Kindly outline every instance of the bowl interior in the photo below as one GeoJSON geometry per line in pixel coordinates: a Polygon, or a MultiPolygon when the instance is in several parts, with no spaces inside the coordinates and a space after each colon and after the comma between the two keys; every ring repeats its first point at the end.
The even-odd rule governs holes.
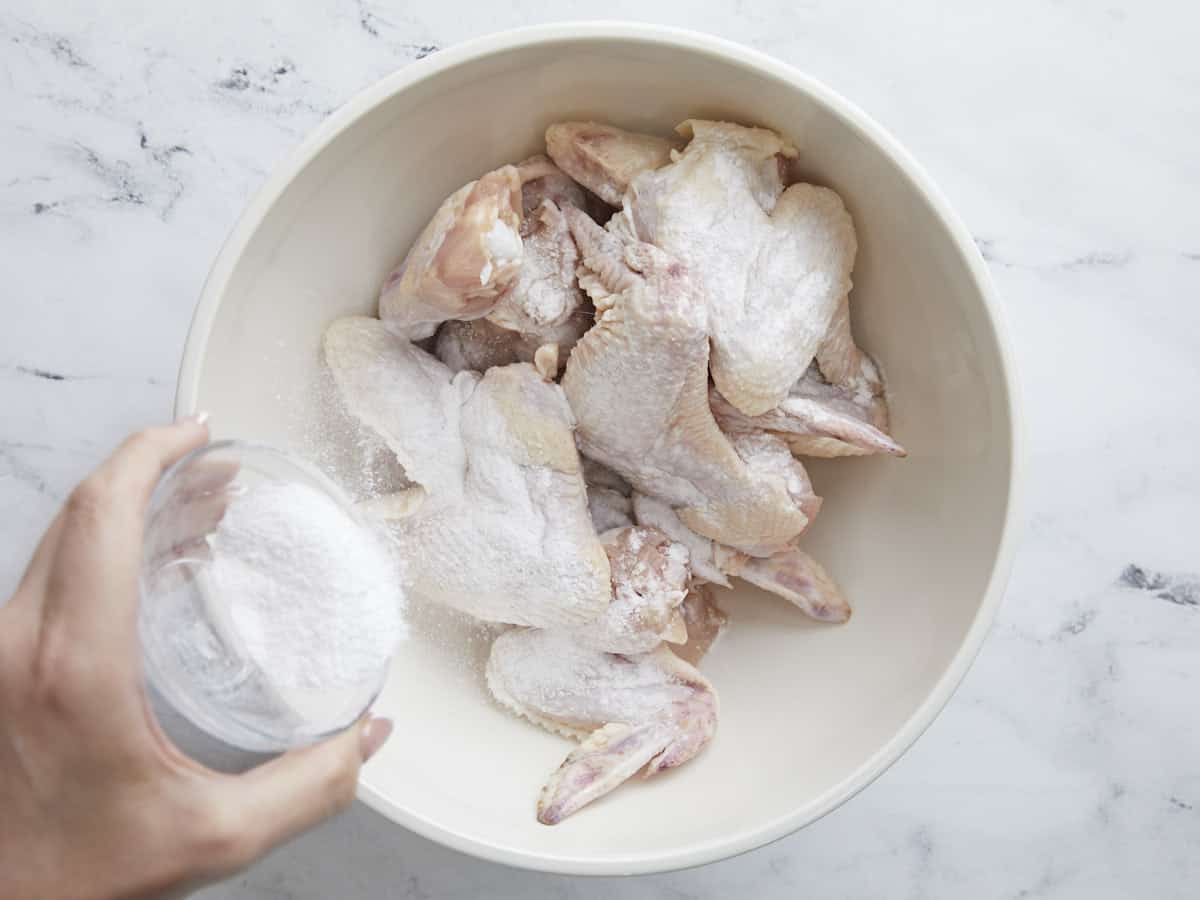
{"type": "Polygon", "coordinates": [[[506,714],[490,702],[477,670],[487,643],[435,616],[402,651],[376,709],[397,719],[397,734],[363,773],[363,798],[396,820],[457,847],[514,864],[576,872],[635,872],[702,862],[762,843],[822,814],[881,771],[929,722],[973,652],[986,615],[967,638],[986,602],[1008,513],[1014,432],[1004,363],[971,255],[908,170],[837,98],[758,58],[700,39],[630,28],[623,31],[545,31],[535,37],[450,51],[368,93],[326,128],[332,139],[311,141],[295,168],[250,211],[217,264],[190,339],[178,404],[210,411],[219,434],[307,448],[321,418],[319,337],[336,316],[373,311],[378,286],[446,195],[481,172],[540,150],[543,128],[556,120],[590,118],[663,133],[687,117],[725,118],[775,128],[797,143],[810,179],[839,190],[855,219],[860,249],[854,274],[853,313],[859,342],[883,363],[891,387],[894,428],[910,457],[812,462],[810,473],[827,503],[804,543],[839,579],[856,609],[846,627],[818,626],[782,601],[747,587],[720,595],[734,625],[702,666],[719,690],[722,707],[719,735],[701,756],[676,772],[626,786],[553,829],[535,823],[533,808],[538,789],[570,744],[506,714]]]}

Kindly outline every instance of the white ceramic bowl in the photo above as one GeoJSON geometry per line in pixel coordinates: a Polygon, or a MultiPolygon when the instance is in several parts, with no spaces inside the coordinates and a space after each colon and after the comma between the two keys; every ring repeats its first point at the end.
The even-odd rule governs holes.
{"type": "Polygon", "coordinates": [[[397,720],[397,733],[363,773],[359,797],[389,818],[445,845],[515,866],[579,874],[645,873],[705,863],[764,844],[815,820],[860,790],[900,756],[943,707],[979,648],[1000,600],[1011,556],[1019,440],[1013,368],[987,272],[970,237],[918,164],[864,113],[816,81],[755,51],[705,36],[643,25],[592,23],[541,27],[495,35],[440,52],[379,82],[329,118],[272,177],[239,222],[210,273],[189,337],[179,382],[177,412],[208,409],[220,434],[296,446],[313,427],[319,334],[338,315],[373,312],[379,284],[445,196],[483,171],[538,151],[546,124],[590,117],[634,129],[666,131],[687,117],[725,118],[775,128],[799,144],[809,177],[837,189],[853,214],[860,246],[852,295],[856,335],[884,364],[891,388],[894,429],[911,456],[813,462],[812,477],[827,503],[805,543],[841,582],[855,607],[854,619],[845,627],[818,626],[782,601],[747,587],[721,597],[734,626],[702,666],[720,691],[722,714],[718,736],[701,756],[675,772],[627,785],[557,827],[541,826],[533,817],[537,789],[570,747],[493,706],[471,664],[487,649],[444,631],[406,647],[376,707],[397,720]]]}

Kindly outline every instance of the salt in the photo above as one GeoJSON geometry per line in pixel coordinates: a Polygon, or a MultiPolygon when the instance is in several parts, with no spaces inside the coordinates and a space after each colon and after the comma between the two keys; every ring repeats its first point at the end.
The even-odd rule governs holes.
{"type": "Polygon", "coordinates": [[[342,691],[377,679],[407,630],[402,617],[404,598],[396,563],[381,537],[358,523],[332,499],[305,484],[281,482],[257,484],[231,500],[216,531],[209,538],[213,558],[207,576],[214,597],[227,606],[229,621],[247,656],[260,667],[267,680],[284,696],[317,691],[342,691]]]}

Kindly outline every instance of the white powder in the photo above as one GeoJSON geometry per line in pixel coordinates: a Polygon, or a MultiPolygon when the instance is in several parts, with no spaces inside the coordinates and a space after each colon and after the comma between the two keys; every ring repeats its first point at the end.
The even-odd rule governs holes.
{"type": "Polygon", "coordinates": [[[480,283],[486,285],[490,278],[494,262],[497,267],[508,268],[521,263],[523,255],[522,242],[518,232],[497,217],[484,236],[484,244],[488,257],[488,261],[480,277],[480,283]]]}
{"type": "Polygon", "coordinates": [[[329,497],[304,484],[271,482],[254,486],[231,501],[215,533],[209,538],[214,556],[208,575],[215,600],[227,605],[230,624],[250,658],[259,665],[269,681],[285,695],[315,691],[342,691],[376,680],[406,630],[402,618],[403,595],[398,567],[381,538],[359,524],[329,497]]]}

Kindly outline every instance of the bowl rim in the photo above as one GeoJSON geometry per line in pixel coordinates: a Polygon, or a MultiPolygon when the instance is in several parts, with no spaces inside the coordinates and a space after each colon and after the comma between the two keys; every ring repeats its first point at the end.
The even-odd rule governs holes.
{"type": "Polygon", "coordinates": [[[189,328],[178,377],[174,410],[176,417],[195,412],[201,367],[218,307],[235,268],[253,234],[297,174],[357,119],[409,86],[466,62],[523,48],[547,44],[615,40],[667,46],[720,58],[803,90],[891,159],[924,197],[963,257],[983,303],[984,311],[996,341],[1010,427],[1010,464],[1004,523],[983,600],[957,652],[928,695],[891,738],[849,776],[805,806],[741,832],[669,851],[596,859],[575,855],[533,853],[469,837],[414,815],[379,793],[366,779],[360,781],[356,796],[375,811],[421,836],[474,857],[514,867],[557,874],[596,876],[652,874],[693,867],[736,856],[780,839],[830,813],[878,778],[908,750],[940,713],[974,661],[993,622],[1005,590],[1016,546],[1024,470],[1024,436],[1012,342],[988,269],[970,233],[925,170],[889,132],[858,107],[821,82],[768,54],[722,38],[682,28],[624,21],[597,20],[536,25],[503,31],[467,40],[404,66],[353,96],[312,131],[274,170],[243,212],[224,243],[206,279],[189,328]]]}

